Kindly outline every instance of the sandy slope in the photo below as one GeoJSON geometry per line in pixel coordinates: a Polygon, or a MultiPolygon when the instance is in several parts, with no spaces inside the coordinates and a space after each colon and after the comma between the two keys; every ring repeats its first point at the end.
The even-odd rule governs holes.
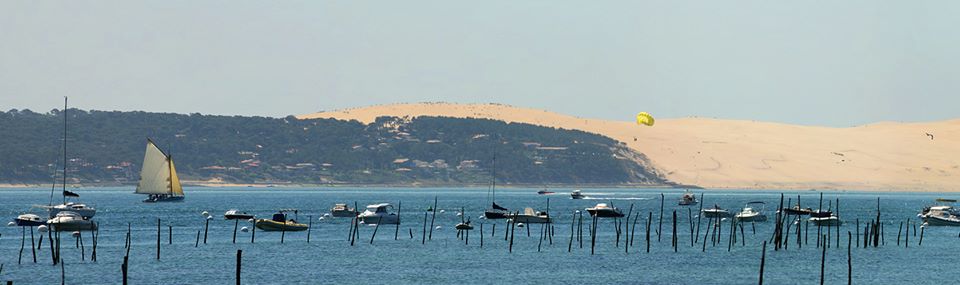
{"type": "Polygon", "coordinates": [[[303,115],[299,118],[333,118],[371,122],[378,116],[437,116],[486,118],[579,130],[602,134],[627,143],[632,148],[647,155],[656,167],[672,181],[712,188],[837,189],[857,189],[911,191],[960,191],[960,120],[922,123],[893,123],[887,122],[847,128],[814,127],[762,122],[695,118],[673,119],[659,119],[654,127],[641,127],[631,122],[587,119],[544,111],[496,104],[419,103],[374,106],[303,115]],[[934,134],[932,141],[925,133],[934,134]]]}

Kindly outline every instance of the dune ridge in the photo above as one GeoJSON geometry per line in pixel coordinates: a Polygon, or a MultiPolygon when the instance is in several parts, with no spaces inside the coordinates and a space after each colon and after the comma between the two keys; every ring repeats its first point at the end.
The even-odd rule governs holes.
{"type": "Polygon", "coordinates": [[[673,182],[711,188],[762,189],[836,189],[890,191],[926,191],[937,192],[960,191],[960,120],[913,123],[883,122],[844,128],[793,125],[780,123],[700,118],[658,119],[654,127],[637,126],[634,122],[583,118],[541,110],[498,104],[404,103],[353,108],[301,115],[297,118],[332,118],[370,123],[380,116],[430,116],[491,119],[584,131],[604,135],[623,142],[633,149],[647,156],[655,168],[673,182]]]}

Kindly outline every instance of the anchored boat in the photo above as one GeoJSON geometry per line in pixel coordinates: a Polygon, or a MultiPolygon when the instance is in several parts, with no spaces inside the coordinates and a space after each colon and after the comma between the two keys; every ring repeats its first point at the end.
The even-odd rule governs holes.
{"type": "Polygon", "coordinates": [[[711,218],[721,218],[730,217],[732,216],[730,212],[726,210],[721,208],[717,205],[715,205],[711,208],[703,209],[702,212],[704,216],[704,217],[711,218]]]}
{"type": "Polygon", "coordinates": [[[618,208],[610,206],[605,203],[599,203],[594,207],[584,209],[591,215],[600,218],[620,218],[625,216],[618,208]]]}
{"type": "Polygon", "coordinates": [[[257,219],[255,222],[255,226],[260,229],[264,231],[303,231],[308,230],[309,226],[301,223],[297,223],[295,219],[287,219],[287,215],[283,210],[273,215],[271,219],[257,219]]]}
{"type": "Polygon", "coordinates": [[[753,202],[748,202],[741,211],[735,214],[735,218],[739,221],[746,222],[759,222],[767,220],[767,216],[762,213],[764,209],[765,203],[760,201],[753,202]],[[754,205],[759,205],[760,211],[756,210],[754,205]]]}
{"type": "Polygon", "coordinates": [[[388,203],[381,203],[367,206],[365,211],[357,216],[361,221],[367,224],[399,224],[399,218],[397,214],[392,212],[393,206],[388,203]]]}
{"type": "Polygon", "coordinates": [[[92,220],[84,218],[78,214],[73,212],[60,212],[53,218],[47,221],[47,225],[51,227],[53,231],[91,231],[97,229],[97,224],[92,221],[92,220]]]}
{"type": "Polygon", "coordinates": [[[254,218],[254,215],[235,209],[231,209],[227,211],[226,211],[223,217],[227,220],[248,220],[254,218]]]}
{"type": "Polygon", "coordinates": [[[357,216],[357,212],[354,208],[350,208],[346,205],[348,204],[343,204],[337,203],[334,207],[330,209],[330,212],[333,217],[355,217],[357,216]]]}
{"type": "Polygon", "coordinates": [[[681,197],[681,198],[678,204],[682,206],[687,205],[694,205],[698,204],[698,202],[694,193],[687,191],[685,191],[681,197]]]}

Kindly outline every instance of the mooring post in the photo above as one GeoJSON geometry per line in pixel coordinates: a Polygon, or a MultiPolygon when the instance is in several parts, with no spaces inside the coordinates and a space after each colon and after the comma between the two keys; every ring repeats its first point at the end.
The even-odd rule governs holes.
{"type": "Polygon", "coordinates": [[[397,222],[395,226],[395,235],[394,239],[397,240],[398,240],[399,227],[401,223],[401,217],[402,201],[398,201],[397,216],[397,222]]]}
{"type": "MultiPolygon", "coordinates": [[[[760,266],[759,279],[759,285],[763,284],[764,271],[765,263],[765,257],[766,245],[767,241],[765,239],[763,242],[762,249],[762,253],[760,266]]],[[[703,243],[706,244],[706,241],[703,243]]]]}
{"type": "Polygon", "coordinates": [[[852,235],[850,231],[848,231],[848,251],[847,255],[848,270],[848,285],[852,284],[852,267],[851,248],[851,242],[852,240],[851,235],[852,235]]]}
{"type": "Polygon", "coordinates": [[[378,231],[378,229],[382,221],[382,216],[378,216],[377,223],[375,226],[375,229],[371,236],[371,238],[369,242],[371,244],[373,244],[373,242],[378,231]]]}
{"type": "Polygon", "coordinates": [[[156,259],[159,260],[160,258],[160,253],[161,233],[161,220],[158,216],[157,221],[157,234],[156,253],[156,259]]]}
{"type": "Polygon", "coordinates": [[[241,284],[241,278],[242,258],[242,250],[237,249],[236,262],[236,284],[239,285],[241,284]]]}
{"type": "Polygon", "coordinates": [[[124,256],[122,266],[121,264],[122,279],[122,283],[123,285],[127,285],[129,283],[127,282],[128,276],[128,262],[129,256],[124,256]]]}
{"type": "Polygon", "coordinates": [[[432,240],[432,235],[434,227],[434,223],[437,211],[439,210],[437,209],[438,203],[438,197],[435,196],[435,202],[433,208],[433,213],[431,218],[429,236],[428,235],[428,240],[432,240]]]}
{"type": "Polygon", "coordinates": [[[426,238],[426,224],[428,213],[426,212],[424,212],[423,226],[422,239],[422,244],[425,244],[426,238]]]}
{"type": "Polygon", "coordinates": [[[900,241],[903,228],[903,223],[901,220],[899,227],[897,238],[897,246],[899,246],[900,245],[900,241]]]}
{"type": "Polygon", "coordinates": [[[592,230],[591,231],[591,254],[592,256],[595,252],[595,248],[597,233],[597,228],[598,218],[595,214],[593,217],[593,222],[591,226],[592,230]]]}
{"type": "Polygon", "coordinates": [[[663,193],[661,193],[660,213],[659,216],[659,224],[657,232],[658,242],[662,241],[661,240],[662,228],[663,217],[664,201],[665,197],[663,193]]]}
{"type": "Polygon", "coordinates": [[[207,240],[209,223],[210,219],[209,218],[205,218],[205,225],[203,237],[203,244],[207,244],[207,240]]]}
{"type": "Polygon", "coordinates": [[[36,250],[36,245],[34,242],[34,231],[32,226],[30,227],[31,241],[31,246],[33,258],[33,263],[37,263],[36,250]]]}
{"type": "MultiPolygon", "coordinates": [[[[824,281],[825,271],[825,259],[827,246],[822,246],[821,266],[820,277],[820,284],[823,285],[825,280],[824,281]]],[[[828,237],[824,236],[823,238],[825,239],[828,237]]]]}
{"type": "Polygon", "coordinates": [[[198,247],[200,239],[201,230],[199,230],[197,231],[195,247],[198,247]]]}
{"type": "Polygon", "coordinates": [[[650,251],[650,244],[651,238],[650,234],[652,218],[652,212],[648,212],[648,217],[646,225],[646,252],[649,253],[650,251]]]}
{"type": "Polygon", "coordinates": [[[233,230],[232,241],[232,243],[236,244],[236,238],[238,226],[239,220],[237,219],[235,219],[235,226],[233,230]]]}
{"type": "Polygon", "coordinates": [[[172,225],[168,225],[168,244],[171,245],[172,245],[172,225]]]}
{"type": "MultiPolygon", "coordinates": [[[[574,237],[576,220],[577,216],[577,212],[574,212],[573,216],[572,214],[571,224],[571,228],[570,239],[568,245],[568,253],[573,251],[572,250],[572,244],[574,237]]],[[[481,226],[482,228],[482,223],[481,226]]],[[[481,242],[482,244],[482,239],[481,242]]]]}

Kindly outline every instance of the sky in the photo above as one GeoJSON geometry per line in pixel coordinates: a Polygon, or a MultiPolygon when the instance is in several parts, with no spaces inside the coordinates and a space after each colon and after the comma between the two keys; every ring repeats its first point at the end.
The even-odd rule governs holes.
{"type": "Polygon", "coordinates": [[[27,109],[43,112],[62,107],[62,96],[70,96],[71,106],[83,109],[270,116],[276,117],[379,104],[415,102],[501,103],[593,118],[628,120],[641,110],[662,119],[694,116],[844,127],[880,121],[930,121],[960,118],[960,1],[479,1],[26,1],[0,0],[0,110],[27,109]]]}

